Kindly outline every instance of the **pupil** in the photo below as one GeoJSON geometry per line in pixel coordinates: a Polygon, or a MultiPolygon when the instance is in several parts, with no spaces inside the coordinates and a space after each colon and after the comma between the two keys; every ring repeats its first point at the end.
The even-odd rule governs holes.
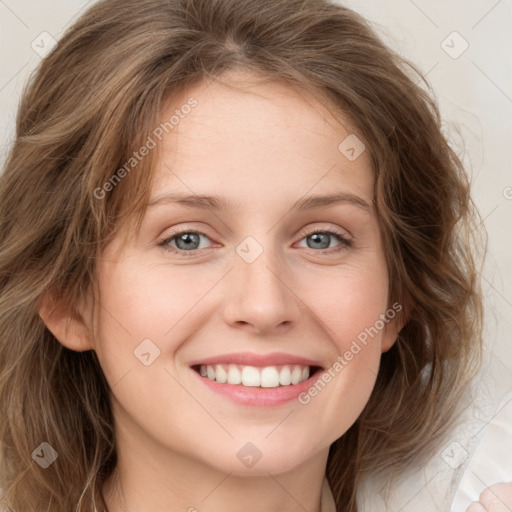
{"type": "MultiPolygon", "coordinates": [[[[317,244],[320,243],[322,249],[328,247],[329,243],[329,237],[322,233],[316,233],[311,235],[312,240],[317,244]],[[321,238],[323,237],[324,239],[323,244],[321,238]]],[[[318,248],[318,245],[315,247],[318,248]]]]}
{"type": "MultiPolygon", "coordinates": [[[[190,248],[192,244],[193,245],[198,243],[199,241],[199,237],[197,234],[191,233],[185,233],[180,236],[177,240],[177,244],[180,249],[183,248],[190,248]],[[181,241],[182,242],[184,243],[184,247],[179,247],[181,241]]],[[[196,248],[198,247],[194,247],[192,248],[196,248]]]]}

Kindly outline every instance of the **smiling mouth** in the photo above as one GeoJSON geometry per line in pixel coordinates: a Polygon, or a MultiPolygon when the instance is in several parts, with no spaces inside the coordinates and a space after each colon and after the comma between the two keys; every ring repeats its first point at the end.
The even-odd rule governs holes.
{"type": "Polygon", "coordinates": [[[201,377],[224,384],[238,385],[242,387],[248,387],[273,388],[297,385],[307,380],[322,369],[317,366],[312,366],[296,364],[260,367],[234,364],[218,364],[206,365],[202,364],[192,366],[192,369],[198,373],[201,377]]]}

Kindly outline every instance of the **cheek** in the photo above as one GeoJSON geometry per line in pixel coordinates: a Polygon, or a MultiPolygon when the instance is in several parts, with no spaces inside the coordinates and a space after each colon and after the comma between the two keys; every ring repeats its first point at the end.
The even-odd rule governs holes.
{"type": "MultiPolygon", "coordinates": [[[[186,405],[176,398],[184,393],[166,370],[176,375],[175,358],[181,346],[197,332],[198,327],[207,323],[212,313],[211,307],[206,307],[208,293],[222,277],[206,267],[203,271],[186,272],[184,267],[170,271],[168,266],[160,264],[139,264],[128,258],[115,265],[105,264],[98,271],[100,286],[99,330],[96,347],[101,366],[107,380],[114,392],[127,408],[143,403],[154,404],[159,392],[172,404],[174,410],[187,410],[186,405]]],[[[151,407],[146,413],[151,414],[151,407]]]]}
{"type": "Polygon", "coordinates": [[[388,307],[387,303],[388,291],[387,270],[381,263],[376,261],[374,265],[346,267],[340,268],[336,273],[317,275],[307,283],[303,283],[303,295],[307,300],[310,307],[326,327],[327,332],[340,353],[348,349],[352,340],[357,338],[362,332],[373,327],[388,307]],[[315,282],[315,286],[311,287],[311,281],[315,282]]]}
{"type": "MultiPolygon", "coordinates": [[[[129,423],[136,417],[139,425],[150,430],[157,439],[166,439],[177,423],[186,424],[189,417],[203,418],[204,412],[175,379],[175,369],[172,363],[173,355],[190,332],[190,320],[197,322],[197,314],[186,315],[196,311],[192,308],[213,284],[199,280],[202,286],[191,286],[190,279],[176,271],[172,277],[157,266],[136,266],[132,263],[125,266],[123,261],[115,266],[105,264],[99,272],[100,290],[99,326],[97,351],[101,366],[112,391],[116,416],[129,423]],[[151,417],[151,426],[146,422],[151,417]]],[[[214,429],[217,425],[207,417],[205,429],[214,429]]]]}
{"type": "Polygon", "coordinates": [[[305,414],[314,414],[323,425],[328,425],[331,440],[337,439],[356,421],[369,399],[373,389],[379,368],[384,324],[381,317],[386,315],[388,290],[387,271],[382,262],[376,261],[374,265],[341,269],[337,278],[316,279],[314,291],[309,294],[309,304],[326,327],[325,332],[336,351],[332,358],[331,365],[307,391],[300,398],[305,414]]]}
{"type": "Polygon", "coordinates": [[[180,331],[182,322],[207,292],[214,282],[211,276],[205,280],[198,278],[191,282],[189,274],[182,272],[169,273],[167,268],[156,265],[135,265],[126,263],[115,266],[105,265],[100,274],[101,309],[99,313],[101,320],[100,339],[107,345],[121,345],[132,349],[145,338],[151,338],[162,351],[171,349],[172,340],[176,338],[175,333],[180,331]]]}
{"type": "Polygon", "coordinates": [[[158,361],[159,354],[170,348],[163,345],[173,340],[171,336],[163,336],[176,322],[175,318],[181,313],[180,302],[176,300],[176,292],[168,291],[158,281],[158,275],[148,267],[135,267],[129,264],[128,259],[114,265],[104,262],[98,272],[100,287],[100,302],[97,312],[99,320],[99,328],[96,348],[105,376],[112,386],[126,373],[143,367],[149,356],[141,356],[149,352],[151,361],[158,361]]]}

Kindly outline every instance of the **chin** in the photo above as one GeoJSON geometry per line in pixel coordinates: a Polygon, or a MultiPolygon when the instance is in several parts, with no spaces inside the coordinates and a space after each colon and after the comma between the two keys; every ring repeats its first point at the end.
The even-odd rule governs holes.
{"type": "MultiPolygon", "coordinates": [[[[284,442],[280,439],[277,444],[268,440],[242,442],[238,438],[223,449],[212,451],[208,451],[209,458],[205,459],[203,454],[201,458],[204,464],[215,466],[218,471],[242,477],[253,476],[264,476],[282,474],[293,470],[307,463],[314,457],[315,453],[311,451],[311,443],[284,442]]],[[[294,439],[290,435],[289,440],[294,439]]]]}

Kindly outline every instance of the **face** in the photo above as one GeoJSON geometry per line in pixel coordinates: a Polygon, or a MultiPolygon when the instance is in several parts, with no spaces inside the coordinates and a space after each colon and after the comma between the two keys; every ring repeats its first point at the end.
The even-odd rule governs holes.
{"type": "Polygon", "coordinates": [[[349,122],[340,123],[316,100],[283,84],[257,84],[249,75],[231,74],[232,88],[217,82],[197,85],[174,99],[162,116],[162,122],[168,121],[176,110],[180,110],[179,122],[161,136],[159,161],[148,210],[139,233],[126,228],[108,245],[98,268],[100,299],[98,336],[91,341],[111,388],[119,442],[131,443],[132,449],[152,453],[155,458],[178,457],[238,475],[285,472],[327,453],[329,446],[353,424],[369,399],[377,374],[381,352],[389,348],[396,336],[395,322],[387,318],[388,276],[377,216],[372,206],[374,180],[368,153],[355,144],[349,122]]]}

